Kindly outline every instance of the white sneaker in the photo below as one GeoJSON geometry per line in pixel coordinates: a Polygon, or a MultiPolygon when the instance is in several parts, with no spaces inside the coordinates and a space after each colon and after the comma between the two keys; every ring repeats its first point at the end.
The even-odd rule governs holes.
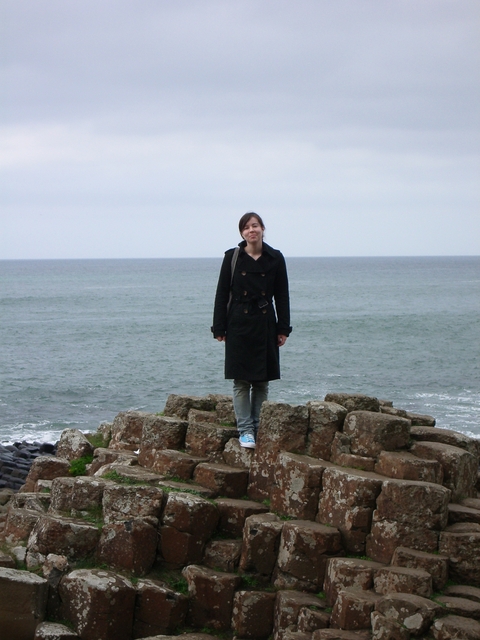
{"type": "Polygon", "coordinates": [[[255,448],[256,446],[255,440],[252,434],[248,433],[247,433],[240,435],[239,440],[240,446],[247,448],[255,448]]]}

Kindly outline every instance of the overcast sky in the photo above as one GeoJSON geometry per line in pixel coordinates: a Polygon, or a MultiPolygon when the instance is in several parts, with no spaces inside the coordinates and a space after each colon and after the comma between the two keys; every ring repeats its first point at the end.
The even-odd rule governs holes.
{"type": "Polygon", "coordinates": [[[238,242],[237,220],[245,211],[254,210],[265,218],[268,242],[288,256],[480,255],[479,117],[480,1],[471,0],[0,0],[2,113],[0,133],[1,194],[0,259],[59,258],[216,257],[238,242]]]}

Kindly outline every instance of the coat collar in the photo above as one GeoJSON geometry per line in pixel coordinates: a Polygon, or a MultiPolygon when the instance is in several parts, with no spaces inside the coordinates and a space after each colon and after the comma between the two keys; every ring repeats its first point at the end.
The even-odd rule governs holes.
{"type": "MultiPolygon", "coordinates": [[[[262,254],[268,254],[272,257],[275,257],[275,249],[274,249],[269,245],[263,241],[262,246],[262,254]]],[[[240,250],[244,252],[245,246],[246,248],[247,243],[244,239],[243,241],[239,243],[240,250]]]]}

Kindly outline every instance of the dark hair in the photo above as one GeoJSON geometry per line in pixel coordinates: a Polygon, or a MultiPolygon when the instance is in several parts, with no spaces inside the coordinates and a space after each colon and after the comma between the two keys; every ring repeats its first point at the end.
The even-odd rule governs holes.
{"type": "Polygon", "coordinates": [[[262,228],[262,230],[265,230],[265,226],[262,219],[259,214],[256,213],[252,211],[253,212],[246,212],[240,219],[238,227],[239,225],[240,236],[242,233],[246,226],[251,217],[255,217],[262,228]]]}

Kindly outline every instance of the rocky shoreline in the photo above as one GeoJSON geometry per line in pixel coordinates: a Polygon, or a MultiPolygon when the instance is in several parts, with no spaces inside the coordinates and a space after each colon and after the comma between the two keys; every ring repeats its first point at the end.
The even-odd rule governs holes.
{"type": "Polygon", "coordinates": [[[62,433],[55,455],[37,455],[20,490],[0,489],[0,638],[11,640],[163,640],[181,635],[182,640],[246,639],[261,640],[480,640],[480,442],[461,433],[436,428],[434,418],[410,413],[370,396],[337,393],[303,405],[267,402],[263,407],[256,450],[240,448],[230,397],[213,394],[203,397],[170,395],[162,414],[122,412],[92,436],[70,428],[62,433]]]}
{"type": "Polygon", "coordinates": [[[37,457],[48,455],[55,455],[56,445],[51,443],[29,442],[24,441],[22,442],[17,442],[12,445],[0,445],[0,489],[10,489],[17,492],[24,484],[32,464],[37,457]]]}

